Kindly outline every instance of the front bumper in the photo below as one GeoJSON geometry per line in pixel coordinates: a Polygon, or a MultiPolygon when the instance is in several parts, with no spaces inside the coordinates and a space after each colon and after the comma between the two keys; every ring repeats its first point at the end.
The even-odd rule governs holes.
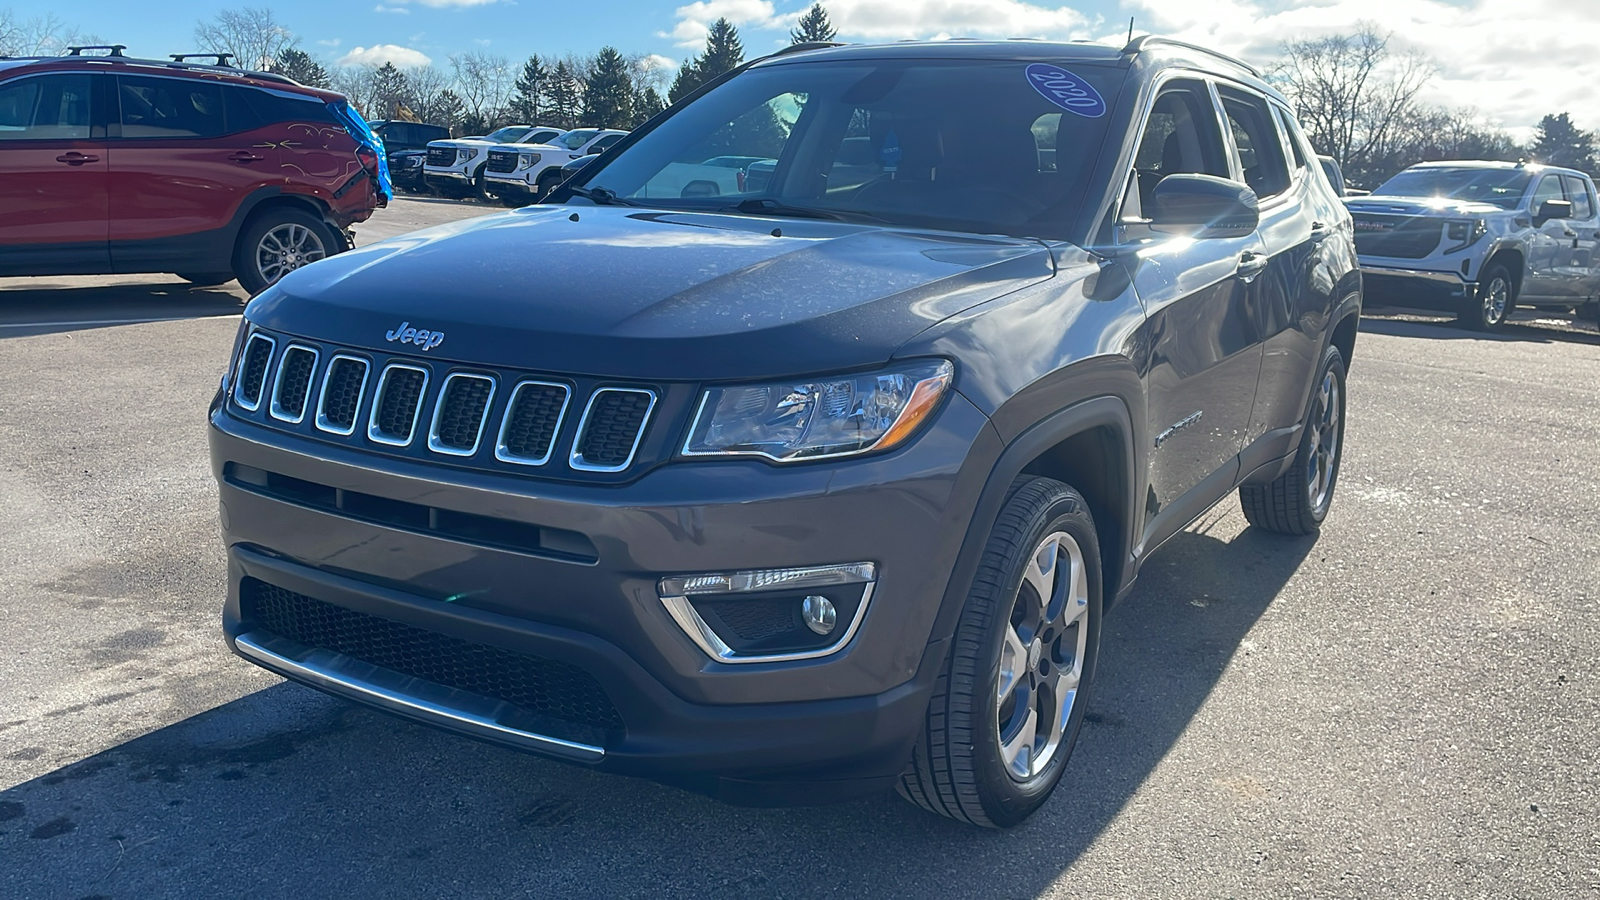
{"type": "Polygon", "coordinates": [[[930,430],[895,453],[837,465],[778,467],[756,462],[682,463],[656,468],[628,486],[557,484],[435,467],[307,442],[213,412],[210,438],[231,572],[224,630],[235,652],[287,677],[448,730],[608,770],[643,775],[745,803],[835,799],[883,789],[900,773],[919,730],[945,645],[931,630],[968,520],[999,447],[982,414],[955,393],[930,430]],[[256,582],[431,633],[573,665],[598,681],[624,725],[605,739],[560,747],[502,727],[492,703],[279,640],[251,619],[240,589],[256,582]],[[871,559],[880,572],[873,598],[856,636],[836,652],[818,659],[734,665],[713,660],[673,621],[656,588],[663,575],[837,563],[871,559]],[[296,504],[229,478],[230,466],[248,466],[340,490],[583,533],[594,543],[597,561],[548,558],[386,526],[296,504]]]}
{"type": "Polygon", "coordinates": [[[521,177],[513,173],[491,173],[485,174],[486,189],[490,192],[499,195],[522,196],[530,196],[536,193],[536,188],[521,177]]]}
{"type": "Polygon", "coordinates": [[[1361,265],[1364,298],[1376,304],[1388,304],[1433,309],[1454,310],[1475,298],[1477,285],[1456,271],[1442,271],[1363,261],[1361,265]]]}

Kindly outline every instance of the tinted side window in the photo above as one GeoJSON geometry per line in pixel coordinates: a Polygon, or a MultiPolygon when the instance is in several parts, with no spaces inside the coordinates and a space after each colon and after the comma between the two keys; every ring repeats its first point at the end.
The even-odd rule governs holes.
{"type": "Polygon", "coordinates": [[[314,98],[275,93],[262,89],[244,88],[243,97],[262,124],[299,123],[318,125],[337,124],[337,121],[324,103],[314,98]]]}
{"type": "Polygon", "coordinates": [[[67,140],[86,139],[90,137],[90,116],[91,76],[84,74],[60,74],[26,78],[0,88],[0,140],[67,140]]]}
{"type": "Polygon", "coordinates": [[[619,134],[615,134],[606,136],[595,142],[594,148],[604,149],[608,148],[620,140],[624,136],[619,134]]]}
{"type": "Polygon", "coordinates": [[[1266,101],[1262,98],[1225,88],[1221,93],[1225,112],[1232,132],[1246,183],[1264,200],[1282,193],[1289,185],[1289,174],[1278,132],[1269,114],[1266,101]]]}
{"type": "Polygon", "coordinates": [[[181,138],[218,136],[227,133],[222,84],[186,79],[118,76],[118,90],[123,138],[181,138]]]}
{"type": "Polygon", "coordinates": [[[1536,187],[1531,204],[1531,210],[1536,213],[1546,201],[1565,199],[1565,195],[1558,175],[1552,174],[1543,177],[1536,187]]]}
{"type": "Polygon", "coordinates": [[[1306,167],[1307,161],[1295,128],[1295,124],[1292,117],[1282,109],[1274,105],[1272,109],[1280,127],[1280,131],[1290,149],[1293,167],[1297,171],[1306,167]]]}
{"type": "Polygon", "coordinates": [[[1563,176],[1565,183],[1568,199],[1573,203],[1573,219],[1590,219],[1594,214],[1594,202],[1589,186],[1584,180],[1575,176],[1563,176]]]}
{"type": "MultiPolygon", "coordinates": [[[[1176,81],[1163,88],[1154,103],[1141,136],[1134,163],[1141,209],[1149,207],[1156,186],[1163,177],[1174,174],[1203,174],[1226,178],[1230,177],[1226,154],[1209,93],[1202,83],[1176,81]]],[[[1123,215],[1135,215],[1136,211],[1125,207],[1123,215]]]]}

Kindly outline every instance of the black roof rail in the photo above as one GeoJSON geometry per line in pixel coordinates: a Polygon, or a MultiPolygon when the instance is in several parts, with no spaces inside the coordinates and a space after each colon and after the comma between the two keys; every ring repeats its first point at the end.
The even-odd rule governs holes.
{"type": "Polygon", "coordinates": [[[1121,50],[1124,55],[1136,54],[1151,44],[1159,44],[1179,47],[1196,51],[1230,62],[1244,69],[1259,78],[1266,77],[1259,69],[1239,59],[1202,46],[1170,38],[1147,34],[1134,38],[1121,50]]]}
{"type": "Polygon", "coordinates": [[[219,67],[235,68],[228,62],[236,57],[231,53],[184,53],[182,54],[168,54],[173,61],[182,63],[191,58],[204,57],[210,57],[216,60],[215,65],[219,67]]]}
{"type": "Polygon", "coordinates": [[[798,52],[835,47],[846,46],[845,42],[822,41],[815,41],[792,44],[766,55],[768,58],[780,56],[798,52]]]}
{"type": "Polygon", "coordinates": [[[122,51],[126,49],[126,45],[118,44],[110,45],[74,45],[66,48],[68,52],[63,55],[75,57],[81,56],[83,50],[108,50],[107,57],[121,58],[125,56],[122,51]]]}

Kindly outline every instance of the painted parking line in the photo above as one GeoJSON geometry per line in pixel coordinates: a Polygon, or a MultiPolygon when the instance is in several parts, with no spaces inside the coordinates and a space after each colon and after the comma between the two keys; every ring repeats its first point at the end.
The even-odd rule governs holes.
{"type": "Polygon", "coordinates": [[[227,319],[240,318],[240,313],[232,314],[184,316],[123,319],[91,320],[74,320],[39,322],[9,323],[0,323],[0,329],[47,328],[77,326],[111,326],[176,321],[188,321],[202,319],[227,319]]]}

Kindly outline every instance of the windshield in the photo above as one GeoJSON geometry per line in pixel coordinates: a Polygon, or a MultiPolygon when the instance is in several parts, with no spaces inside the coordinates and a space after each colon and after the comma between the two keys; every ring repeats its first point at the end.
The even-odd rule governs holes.
{"type": "Polygon", "coordinates": [[[1374,194],[1400,197],[1439,198],[1490,203],[1508,209],[1517,207],[1534,173],[1521,169],[1444,168],[1410,168],[1401,172],[1375,190],[1374,194]]]}
{"type": "Polygon", "coordinates": [[[804,214],[973,232],[1055,237],[1061,234],[1084,194],[1088,173],[1098,154],[1123,72],[1117,68],[1080,62],[1059,66],[1011,60],[884,60],[769,64],[744,72],[683,108],[600,169],[584,169],[583,181],[639,205],[670,208],[804,214]]]}
{"type": "Polygon", "coordinates": [[[550,142],[572,151],[578,149],[591,140],[600,132],[594,129],[583,129],[566,132],[550,142]]]}
{"type": "Polygon", "coordinates": [[[521,143],[533,144],[542,144],[547,143],[561,134],[561,131],[550,129],[542,129],[531,132],[520,140],[521,143]]]}
{"type": "Polygon", "coordinates": [[[483,140],[499,143],[510,143],[515,141],[527,132],[527,128],[511,126],[495,130],[483,138],[483,140]]]}

